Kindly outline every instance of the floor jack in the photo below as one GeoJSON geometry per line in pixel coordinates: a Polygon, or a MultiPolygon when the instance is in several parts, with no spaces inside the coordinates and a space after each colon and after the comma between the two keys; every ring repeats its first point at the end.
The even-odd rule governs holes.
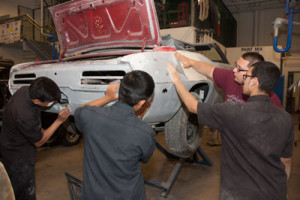
{"type": "Polygon", "coordinates": [[[187,159],[178,157],[170,153],[163,147],[157,142],[156,143],[156,148],[160,151],[167,157],[173,159],[178,159],[179,161],[174,167],[167,181],[165,182],[159,182],[155,180],[145,180],[145,184],[162,189],[161,196],[166,197],[167,197],[179,173],[181,168],[183,167],[184,162],[192,162],[192,163],[210,166],[214,165],[213,164],[211,160],[210,160],[200,146],[199,147],[192,157],[192,158],[187,159]],[[202,159],[201,161],[198,157],[198,154],[202,159]]]}

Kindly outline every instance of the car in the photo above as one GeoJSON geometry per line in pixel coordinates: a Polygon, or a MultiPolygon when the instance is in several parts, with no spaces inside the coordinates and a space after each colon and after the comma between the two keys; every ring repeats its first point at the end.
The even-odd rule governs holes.
{"type": "MultiPolygon", "coordinates": [[[[108,84],[114,81],[120,81],[125,74],[133,70],[142,70],[148,73],[153,77],[155,84],[154,96],[150,107],[142,120],[151,125],[154,130],[164,132],[167,146],[170,153],[184,158],[189,157],[196,151],[200,144],[202,127],[198,125],[196,115],[190,114],[182,103],[173,84],[166,67],[169,62],[174,64],[186,88],[200,101],[214,103],[223,101],[222,95],[211,80],[192,69],[185,69],[182,65],[174,56],[174,52],[178,51],[191,58],[209,63],[217,67],[228,68],[228,62],[216,44],[189,44],[167,36],[161,37],[153,0],[133,1],[116,0],[112,1],[74,0],[50,8],[58,36],[61,52],[59,60],[17,64],[11,69],[9,81],[9,89],[12,94],[21,87],[29,84],[38,77],[45,76],[55,81],[61,90],[62,96],[61,101],[50,108],[47,112],[56,113],[69,104],[71,115],[81,105],[104,96],[108,84]],[[203,55],[211,56],[212,60],[203,55]]],[[[66,125],[70,135],[70,143],[79,141],[80,135],[74,124],[74,120],[71,116],[66,125]]]]}
{"type": "Polygon", "coordinates": [[[9,99],[10,98],[10,94],[8,88],[8,84],[9,74],[11,67],[15,64],[13,60],[9,59],[4,59],[1,55],[0,58],[0,132],[1,130],[2,124],[3,108],[9,99]]]}
{"type": "MultiPolygon", "coordinates": [[[[10,94],[8,90],[8,84],[9,74],[11,67],[15,64],[13,60],[9,59],[5,59],[2,57],[0,57],[0,109],[1,111],[4,105],[5,105],[8,100],[10,96],[10,94]]],[[[2,116],[1,114],[0,116],[2,116]]]]}

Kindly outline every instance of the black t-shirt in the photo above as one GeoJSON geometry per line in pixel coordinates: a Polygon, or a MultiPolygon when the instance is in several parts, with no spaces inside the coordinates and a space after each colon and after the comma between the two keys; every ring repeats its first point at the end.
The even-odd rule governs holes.
{"type": "Polygon", "coordinates": [[[220,199],[224,200],[231,199],[235,199],[264,200],[268,199],[277,200],[282,200],[287,198],[287,177],[285,171],[285,167],[279,158],[291,158],[293,149],[294,126],[291,116],[283,110],[270,102],[269,96],[259,95],[249,97],[248,102],[244,105],[231,103],[213,104],[198,103],[198,108],[197,110],[199,123],[207,125],[221,131],[222,146],[221,167],[220,199]]]}
{"type": "Polygon", "coordinates": [[[34,144],[42,139],[43,135],[41,131],[41,120],[40,107],[34,104],[30,98],[29,93],[29,87],[25,86],[17,91],[11,98],[4,108],[2,129],[0,136],[0,144],[2,157],[4,162],[12,164],[25,163],[31,164],[35,164],[36,161],[35,148],[34,144]]]}
{"type": "Polygon", "coordinates": [[[78,108],[75,113],[75,121],[77,126],[84,136],[84,152],[83,187],[83,195],[82,199],[102,199],[113,200],[122,199],[141,200],[145,199],[145,194],[144,183],[139,162],[146,163],[149,159],[155,149],[155,133],[151,127],[136,116],[133,108],[123,103],[117,102],[113,105],[108,107],[98,107],[86,106],[82,108],[78,108]]]}

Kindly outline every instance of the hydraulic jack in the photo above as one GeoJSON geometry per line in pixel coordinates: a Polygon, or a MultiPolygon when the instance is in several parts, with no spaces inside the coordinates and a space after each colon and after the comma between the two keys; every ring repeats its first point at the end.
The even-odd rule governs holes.
{"type": "Polygon", "coordinates": [[[173,159],[178,159],[179,161],[174,167],[167,181],[165,182],[159,182],[155,180],[145,180],[145,183],[151,186],[156,187],[162,189],[161,196],[166,197],[167,197],[178,175],[180,171],[183,166],[184,162],[191,162],[197,164],[205,165],[208,166],[212,166],[213,164],[212,162],[207,156],[200,146],[199,146],[197,150],[192,157],[187,159],[178,157],[170,153],[163,147],[157,142],[156,143],[156,148],[160,151],[167,157],[173,159]],[[199,160],[199,155],[203,159],[199,160]]]}

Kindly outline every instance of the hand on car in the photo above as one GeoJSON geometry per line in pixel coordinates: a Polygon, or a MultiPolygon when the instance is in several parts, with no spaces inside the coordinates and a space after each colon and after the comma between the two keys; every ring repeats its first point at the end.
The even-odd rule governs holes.
{"type": "Polygon", "coordinates": [[[186,68],[190,68],[192,65],[189,58],[177,52],[175,52],[174,55],[177,59],[183,63],[183,67],[186,68]]]}
{"type": "Polygon", "coordinates": [[[169,63],[168,64],[167,68],[170,74],[170,76],[174,84],[179,81],[180,81],[180,79],[177,71],[176,70],[175,66],[173,64],[169,63]]]}
{"type": "Polygon", "coordinates": [[[69,117],[70,113],[69,109],[69,105],[66,107],[58,113],[58,115],[57,119],[62,122],[63,122],[69,117]]]}
{"type": "Polygon", "coordinates": [[[109,84],[106,91],[106,95],[110,100],[111,98],[111,101],[118,99],[118,97],[116,93],[119,89],[120,85],[120,83],[115,83],[113,82],[109,84]]]}

